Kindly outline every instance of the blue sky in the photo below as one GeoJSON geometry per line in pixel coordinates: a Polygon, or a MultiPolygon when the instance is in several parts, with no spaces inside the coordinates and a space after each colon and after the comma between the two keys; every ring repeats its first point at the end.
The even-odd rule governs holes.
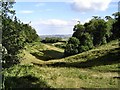
{"type": "Polygon", "coordinates": [[[50,2],[45,2],[45,0],[40,2],[41,1],[36,2],[31,0],[32,1],[26,2],[19,2],[19,1],[15,3],[14,8],[16,11],[16,15],[21,21],[25,23],[29,23],[31,21],[30,25],[34,28],[35,28],[38,34],[41,35],[61,34],[72,34],[73,32],[73,28],[75,24],[77,24],[78,19],[83,25],[86,21],[87,23],[92,17],[93,16],[100,16],[104,18],[104,16],[109,15],[113,15],[111,14],[118,11],[118,1],[120,0],[71,0],[71,2],[67,2],[61,1],[61,2],[59,1],[55,2],[55,0],[50,2]]]}

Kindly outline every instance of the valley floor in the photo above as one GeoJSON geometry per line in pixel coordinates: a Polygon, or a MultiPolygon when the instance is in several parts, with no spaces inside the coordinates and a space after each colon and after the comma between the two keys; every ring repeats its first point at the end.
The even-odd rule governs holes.
{"type": "Polygon", "coordinates": [[[51,45],[35,43],[30,45],[27,45],[20,55],[21,56],[23,57],[23,60],[21,60],[21,63],[5,70],[4,71],[6,88],[28,88],[26,87],[33,88],[85,88],[118,88],[118,82],[120,78],[119,76],[120,68],[118,64],[120,64],[119,52],[119,48],[118,41],[113,41],[109,43],[93,49],[83,53],[68,57],[64,57],[64,53],[63,55],[64,50],[59,48],[57,48],[51,45]]]}

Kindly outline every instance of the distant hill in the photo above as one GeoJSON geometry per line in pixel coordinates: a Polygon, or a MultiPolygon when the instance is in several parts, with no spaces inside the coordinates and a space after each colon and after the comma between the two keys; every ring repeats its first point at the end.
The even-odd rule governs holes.
{"type": "Polygon", "coordinates": [[[72,34],[68,34],[66,35],[40,35],[41,39],[45,39],[46,37],[50,37],[48,38],[52,37],[56,37],[60,38],[67,39],[72,36],[72,34]]]}

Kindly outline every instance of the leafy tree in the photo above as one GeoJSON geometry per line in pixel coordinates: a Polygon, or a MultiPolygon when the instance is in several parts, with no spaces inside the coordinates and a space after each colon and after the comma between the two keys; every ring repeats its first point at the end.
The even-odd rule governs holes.
{"type": "Polygon", "coordinates": [[[2,27],[3,32],[2,37],[2,42],[3,46],[7,49],[9,54],[16,54],[20,48],[21,50],[24,45],[23,41],[22,43],[22,38],[20,38],[20,30],[15,28],[17,27],[15,25],[17,24],[15,23],[10,19],[6,19],[2,22],[3,24],[3,29],[2,27]]]}
{"type": "Polygon", "coordinates": [[[111,20],[114,19],[110,16],[105,16],[106,20],[111,20]]]}
{"type": "Polygon", "coordinates": [[[77,38],[79,41],[80,42],[77,48],[73,47],[75,46],[75,44],[73,45],[74,42],[69,39],[68,43],[65,50],[65,54],[67,55],[71,55],[83,52],[91,49],[95,46],[96,46],[100,45],[105,44],[110,41],[114,39],[118,39],[118,37],[120,41],[120,12],[117,12],[113,14],[114,18],[114,19],[110,16],[106,16],[105,19],[101,19],[103,18],[97,16],[93,16],[93,20],[92,18],[88,23],[83,24],[85,25],[80,24],[80,22],[79,20],[79,24],[75,25],[73,29],[74,32],[72,36],[73,37],[77,38]],[[78,53],[75,53],[76,52],[78,53]]]}
{"type": "Polygon", "coordinates": [[[78,39],[74,37],[71,37],[70,39],[69,37],[68,44],[75,44],[73,45],[78,46],[80,43],[78,39]]]}
{"type": "Polygon", "coordinates": [[[78,53],[78,47],[80,43],[78,39],[74,37],[73,37],[69,38],[69,39],[65,49],[64,54],[66,56],[74,55],[78,53]]]}
{"type": "Polygon", "coordinates": [[[41,41],[44,43],[54,43],[58,42],[62,40],[62,38],[52,37],[51,38],[47,37],[46,36],[45,40],[41,41]]]}
{"type": "Polygon", "coordinates": [[[82,25],[80,23],[76,25],[75,25],[73,29],[74,32],[71,38],[69,38],[68,43],[66,46],[65,53],[66,56],[72,55],[83,52],[84,51],[86,51],[92,48],[93,48],[93,40],[90,34],[86,32],[85,27],[86,26],[82,25]]]}
{"type": "Polygon", "coordinates": [[[1,11],[2,9],[1,14],[2,12],[2,17],[8,17],[9,16],[13,17],[14,13],[15,15],[15,10],[12,10],[13,6],[13,4],[16,2],[13,0],[9,1],[11,0],[7,0],[5,3],[4,0],[2,0],[0,1],[2,6],[1,7],[1,11]]]}
{"type": "Polygon", "coordinates": [[[120,12],[117,12],[112,15],[115,17],[115,23],[113,23],[113,28],[112,32],[113,34],[113,38],[116,39],[120,38],[120,12]]]}
{"type": "Polygon", "coordinates": [[[93,39],[93,43],[96,47],[96,45],[100,45],[104,43],[106,43],[102,41],[107,41],[106,40],[106,36],[105,38],[107,31],[106,27],[107,29],[107,24],[104,19],[99,18],[95,19],[97,18],[93,18],[93,19],[88,22],[90,23],[86,23],[85,26],[86,32],[90,33],[92,35],[93,39]],[[103,40],[103,39],[104,39],[105,40],[103,40]]]}
{"type": "Polygon", "coordinates": [[[106,41],[108,42],[112,40],[113,36],[112,34],[114,33],[112,33],[113,27],[112,26],[115,21],[112,17],[108,16],[105,17],[106,19],[107,26],[106,31],[107,29],[106,36],[106,41]]]}
{"type": "Polygon", "coordinates": [[[18,20],[16,16],[14,18],[15,12],[15,10],[12,10],[12,9],[14,2],[9,2],[10,1],[6,2],[2,2],[2,16],[1,14],[2,20],[2,42],[3,48],[4,46],[7,51],[7,53],[5,56],[3,53],[4,58],[2,59],[7,62],[5,64],[4,66],[12,65],[18,63],[20,59],[17,55],[18,54],[20,49],[23,49],[25,44],[28,43],[35,42],[33,41],[38,41],[39,39],[38,35],[36,33],[35,29],[34,29],[30,26],[28,24],[24,24],[19,21],[21,20],[18,20]]]}
{"type": "Polygon", "coordinates": [[[85,29],[84,25],[78,24],[76,25],[75,25],[73,29],[74,33],[73,33],[72,37],[75,37],[79,39],[80,40],[82,35],[84,34],[85,30],[85,29]]]}
{"type": "Polygon", "coordinates": [[[81,41],[79,42],[81,42],[79,46],[79,53],[89,50],[93,48],[93,40],[90,34],[88,33],[84,33],[81,38],[81,41]]]}

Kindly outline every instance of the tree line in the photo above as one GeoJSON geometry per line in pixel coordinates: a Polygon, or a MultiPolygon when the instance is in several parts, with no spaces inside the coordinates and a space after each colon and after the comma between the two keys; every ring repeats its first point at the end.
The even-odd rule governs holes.
{"type": "Polygon", "coordinates": [[[15,10],[12,10],[13,6],[13,4],[16,2],[2,2],[2,8],[1,6],[2,14],[1,13],[2,21],[2,44],[3,57],[2,59],[4,62],[2,66],[7,66],[15,64],[13,63],[18,63],[19,61],[19,57],[17,55],[19,52],[19,50],[24,48],[24,47],[27,43],[31,43],[36,41],[40,41],[39,38],[39,37],[36,33],[35,29],[30,26],[29,24],[25,24],[18,19],[15,15],[15,10]]]}
{"type": "Polygon", "coordinates": [[[99,46],[103,44],[105,44],[111,41],[112,40],[119,39],[120,31],[120,12],[115,12],[117,13],[111,14],[115,17],[113,18],[110,16],[106,16],[103,20],[102,18],[97,16],[93,16],[93,19],[92,19],[88,22],[83,25],[82,24],[81,25],[79,20],[79,23],[79,24],[75,25],[73,29],[74,32],[71,38],[69,38],[68,42],[65,49],[64,54],[66,56],[74,55],[80,53],[85,52],[83,51],[87,51],[93,48],[94,47],[99,46]]]}
{"type": "Polygon", "coordinates": [[[45,39],[40,42],[47,43],[55,43],[63,40],[61,39],[63,38],[55,37],[46,37],[45,39]]]}

